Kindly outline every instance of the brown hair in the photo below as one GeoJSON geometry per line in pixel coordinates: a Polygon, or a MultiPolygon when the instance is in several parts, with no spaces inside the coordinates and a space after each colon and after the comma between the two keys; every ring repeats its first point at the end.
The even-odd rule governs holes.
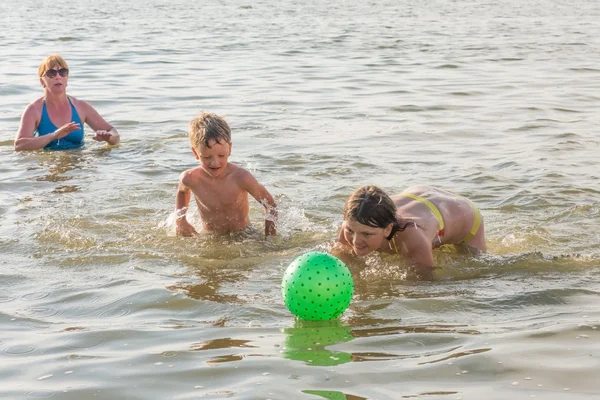
{"type": "Polygon", "coordinates": [[[213,113],[202,112],[200,116],[189,122],[190,129],[189,136],[191,145],[198,150],[201,146],[210,147],[208,142],[212,139],[219,143],[223,140],[227,143],[231,144],[231,129],[225,120],[221,117],[213,113]]]}
{"type": "Polygon", "coordinates": [[[410,222],[401,227],[396,217],[396,206],[392,199],[381,189],[375,186],[364,186],[356,190],[347,200],[344,209],[344,220],[354,220],[364,225],[379,228],[386,228],[390,223],[393,224],[392,231],[386,240],[391,240],[395,233],[399,231],[403,231],[409,225],[414,223],[410,222]]]}
{"type": "Polygon", "coordinates": [[[41,77],[50,69],[57,66],[61,68],[69,68],[66,62],[58,53],[53,55],[49,56],[39,65],[38,72],[38,76],[41,77]]]}

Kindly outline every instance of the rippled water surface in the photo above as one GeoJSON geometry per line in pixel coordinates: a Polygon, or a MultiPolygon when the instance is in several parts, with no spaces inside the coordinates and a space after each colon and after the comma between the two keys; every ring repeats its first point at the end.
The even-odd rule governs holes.
{"type": "Polygon", "coordinates": [[[596,1],[341,1],[111,1],[25,1],[0,3],[0,190],[0,399],[350,399],[594,399],[600,397],[600,169],[598,164],[600,117],[600,4],[596,1]],[[327,250],[339,227],[344,199],[356,188],[369,182],[394,193],[414,184],[432,184],[466,195],[479,205],[485,218],[489,254],[473,259],[449,249],[436,250],[438,269],[434,282],[419,282],[406,276],[400,260],[372,255],[355,274],[355,295],[341,320],[318,323],[296,322],[283,304],[279,285],[288,263],[305,252],[327,250]],[[254,201],[250,216],[257,232],[220,237],[176,238],[172,221],[178,173],[197,164],[186,139],[187,122],[203,109],[225,115],[233,130],[233,161],[251,171],[274,195],[280,207],[279,239],[266,242],[260,234],[262,212],[254,201]],[[56,51],[65,57],[71,69],[68,93],[89,102],[122,133],[122,145],[110,149],[91,140],[89,128],[86,148],[77,151],[14,153],[12,144],[23,108],[42,94],[36,73],[40,61],[56,51]]]}

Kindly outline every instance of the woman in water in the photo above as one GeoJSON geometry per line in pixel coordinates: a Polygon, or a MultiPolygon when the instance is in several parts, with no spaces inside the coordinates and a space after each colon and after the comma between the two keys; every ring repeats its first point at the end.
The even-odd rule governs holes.
{"type": "MultiPolygon", "coordinates": [[[[414,186],[397,195],[389,196],[382,190],[374,186],[364,186],[355,191],[347,200],[344,211],[344,221],[339,233],[338,242],[343,248],[359,258],[375,251],[404,255],[420,277],[431,280],[434,262],[432,249],[447,244],[462,246],[477,254],[486,250],[483,219],[477,207],[468,199],[443,190],[427,186],[414,186]]],[[[334,253],[340,253],[338,248],[334,253]]]]}
{"type": "Polygon", "coordinates": [[[39,79],[44,91],[44,95],[27,106],[22,116],[19,128],[15,140],[15,151],[47,149],[56,150],[74,149],[84,145],[84,124],[88,124],[95,132],[93,140],[106,142],[111,145],[117,145],[120,139],[117,130],[102,118],[96,110],[86,102],[67,95],[66,91],[69,72],[67,64],[63,58],[58,55],[53,55],[46,58],[40,65],[38,71],[39,79]]]}

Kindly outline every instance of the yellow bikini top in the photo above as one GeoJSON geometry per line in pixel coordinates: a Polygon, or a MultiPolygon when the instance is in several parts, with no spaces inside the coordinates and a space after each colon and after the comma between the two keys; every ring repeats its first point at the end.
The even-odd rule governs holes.
{"type": "Polygon", "coordinates": [[[428,200],[422,197],[417,196],[409,193],[403,193],[399,195],[411,198],[424,204],[429,208],[436,218],[439,224],[439,229],[438,236],[443,236],[445,227],[442,215],[438,208],[434,204],[428,200]]]}

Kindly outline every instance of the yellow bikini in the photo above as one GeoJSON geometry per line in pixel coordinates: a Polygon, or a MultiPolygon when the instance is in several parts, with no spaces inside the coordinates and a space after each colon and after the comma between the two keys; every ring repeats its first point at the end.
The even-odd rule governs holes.
{"type": "Polygon", "coordinates": [[[467,198],[465,198],[470,204],[474,212],[475,217],[473,225],[468,235],[461,241],[458,243],[460,244],[469,242],[476,234],[478,231],[481,224],[481,222],[482,218],[481,213],[477,207],[472,201],[467,198]]]}
{"type": "MultiPolygon", "coordinates": [[[[441,244],[441,237],[444,236],[444,231],[445,227],[442,215],[438,208],[430,201],[422,197],[407,193],[403,193],[399,195],[411,198],[424,204],[429,208],[436,218],[439,224],[439,231],[436,239],[439,243],[434,243],[434,245],[441,244]]],[[[469,203],[474,211],[475,217],[473,225],[468,235],[456,244],[461,244],[469,242],[476,234],[481,224],[482,217],[480,212],[473,202],[466,198],[465,198],[469,203]]],[[[399,254],[394,238],[392,238],[392,243],[397,254],[399,254]]]]}

